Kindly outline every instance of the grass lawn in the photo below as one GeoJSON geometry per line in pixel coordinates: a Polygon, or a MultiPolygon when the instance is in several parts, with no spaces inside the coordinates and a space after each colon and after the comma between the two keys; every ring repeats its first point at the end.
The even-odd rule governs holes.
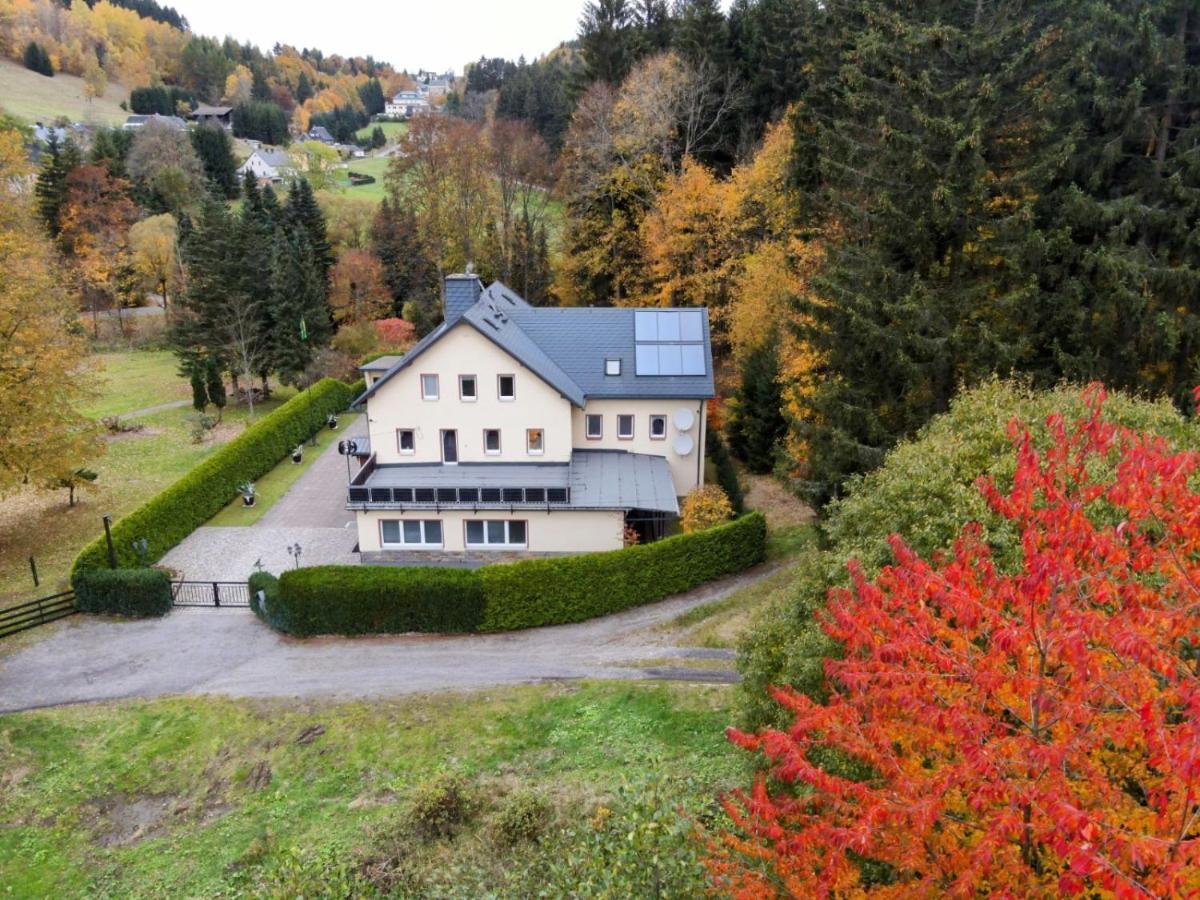
{"type": "Polygon", "coordinates": [[[208,526],[249,526],[257,522],[318,458],[329,446],[339,440],[343,432],[358,417],[354,415],[342,415],[336,430],[324,428],[316,434],[316,447],[306,443],[301,463],[295,464],[288,457],[255,483],[257,500],[254,507],[245,507],[240,498],[236,498],[208,522],[208,526]]]}
{"type": "Polygon", "coordinates": [[[391,158],[387,157],[370,157],[350,162],[347,171],[370,175],[376,178],[375,183],[363,185],[352,185],[343,176],[340,180],[340,184],[345,190],[345,196],[366,198],[379,202],[383,200],[386,194],[384,181],[391,158]]]}
{"type": "Polygon", "coordinates": [[[51,78],[37,74],[12,61],[0,59],[0,107],[32,124],[37,121],[48,124],[57,117],[65,117],[74,122],[110,125],[123,123],[128,114],[118,105],[129,96],[127,89],[119,83],[109,82],[104,96],[89,102],[83,94],[84,81],[79,77],[58,73],[51,78]]]}
{"type": "MultiPolygon", "coordinates": [[[[101,516],[108,513],[118,519],[188,471],[243,430],[248,419],[245,407],[226,407],[223,423],[210,433],[202,444],[194,444],[191,435],[192,408],[186,406],[137,418],[146,427],[140,432],[106,437],[104,453],[87,464],[100,474],[97,481],[80,492],[75,508],[68,508],[66,491],[46,492],[23,491],[0,501],[0,608],[25,599],[55,592],[66,585],[70,566],[80,549],[102,531],[101,516]],[[35,556],[41,578],[41,587],[35,590],[29,573],[28,556],[35,556]]],[[[88,410],[91,415],[114,414],[189,396],[190,390],[164,354],[139,352],[106,354],[109,368],[88,410]]],[[[293,395],[291,389],[278,389],[273,400],[255,407],[258,418],[293,395]]]]}
{"type": "Polygon", "coordinates": [[[92,402],[85,404],[82,410],[86,415],[96,418],[113,415],[124,415],[137,410],[179,400],[191,400],[190,384],[178,375],[178,359],[171,351],[137,351],[98,354],[96,376],[98,395],[92,402]]]}
{"type": "Polygon", "coordinates": [[[268,702],[189,698],[69,707],[0,717],[0,881],[14,897],[351,896],[332,884],[331,873],[365,873],[376,885],[406,896],[526,896],[530,866],[560,864],[562,828],[596,829],[611,816],[622,844],[620,786],[668,774],[675,776],[668,803],[711,814],[717,792],[749,781],[746,758],[725,741],[730,689],[714,686],[585,684],[500,689],[484,693],[411,698],[370,703],[268,702]],[[460,773],[466,781],[466,805],[457,834],[449,838],[423,838],[412,830],[419,817],[409,811],[413,791],[440,770],[460,773]],[[498,817],[515,793],[533,792],[545,802],[534,823],[544,832],[542,842],[504,840],[498,817]],[[305,879],[305,859],[332,857],[331,867],[305,879]]]}
{"type": "Polygon", "coordinates": [[[356,134],[357,139],[366,139],[370,137],[375,127],[381,127],[389,144],[394,143],[402,136],[408,132],[409,122],[392,122],[374,122],[359,130],[356,134]]]}

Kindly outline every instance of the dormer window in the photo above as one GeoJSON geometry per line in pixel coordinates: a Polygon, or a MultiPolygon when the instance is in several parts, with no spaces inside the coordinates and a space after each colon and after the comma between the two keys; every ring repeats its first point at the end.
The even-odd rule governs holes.
{"type": "Polygon", "coordinates": [[[509,374],[502,374],[498,376],[498,399],[502,401],[511,401],[515,400],[515,375],[509,374]]]}
{"type": "Polygon", "coordinates": [[[605,372],[606,376],[619,376],[621,373],[621,358],[610,358],[605,360],[605,372]]]}

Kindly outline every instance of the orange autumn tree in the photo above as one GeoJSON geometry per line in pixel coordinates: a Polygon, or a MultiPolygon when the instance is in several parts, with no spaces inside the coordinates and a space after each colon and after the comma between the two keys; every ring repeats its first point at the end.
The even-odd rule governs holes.
{"type": "Polygon", "coordinates": [[[1192,488],[1200,453],[1172,453],[1164,440],[1101,422],[1102,392],[1089,388],[1091,416],[1069,428],[1059,417],[1050,419],[1052,447],[1039,454],[1024,427],[1011,426],[1018,464],[1011,490],[980,482],[989,505],[1022,533],[1023,562],[1015,572],[998,571],[976,526],[965,528],[950,555],[930,565],[892,536],[896,563],[871,582],[852,564],[852,589],[832,591],[823,627],[845,649],[841,658],[826,660],[826,703],[780,688],[773,694],[795,717],[788,732],[730,733],[733,741],[768,758],[775,789],[763,778],[725,801],[736,828],[715,844],[709,866],[719,885],[739,896],[825,896],[871,892],[884,896],[1060,895],[1191,896],[1200,892],[1200,494],[1192,488]],[[1094,479],[1109,464],[1114,475],[1094,479]]]}

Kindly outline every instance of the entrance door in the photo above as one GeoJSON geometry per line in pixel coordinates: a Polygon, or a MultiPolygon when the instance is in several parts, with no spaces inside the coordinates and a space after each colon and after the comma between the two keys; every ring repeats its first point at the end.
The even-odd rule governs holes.
{"type": "Polygon", "coordinates": [[[455,464],[458,462],[457,445],[457,434],[456,430],[442,430],[441,434],[442,438],[442,448],[443,462],[447,464],[455,464]]]}

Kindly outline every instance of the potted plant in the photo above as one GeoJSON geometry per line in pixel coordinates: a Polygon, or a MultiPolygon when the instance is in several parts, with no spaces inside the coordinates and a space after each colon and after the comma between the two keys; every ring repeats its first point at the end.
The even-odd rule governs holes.
{"type": "Polygon", "coordinates": [[[338,424],[338,416],[334,413],[329,413],[327,416],[327,423],[328,427],[332,430],[336,429],[338,424]]]}
{"type": "Polygon", "coordinates": [[[302,460],[304,445],[299,443],[293,450],[291,456],[292,462],[295,464],[299,464],[302,460]]]}
{"type": "Polygon", "coordinates": [[[244,507],[254,507],[256,500],[256,490],[255,485],[251,482],[246,482],[239,486],[238,490],[242,497],[244,507]]]}

